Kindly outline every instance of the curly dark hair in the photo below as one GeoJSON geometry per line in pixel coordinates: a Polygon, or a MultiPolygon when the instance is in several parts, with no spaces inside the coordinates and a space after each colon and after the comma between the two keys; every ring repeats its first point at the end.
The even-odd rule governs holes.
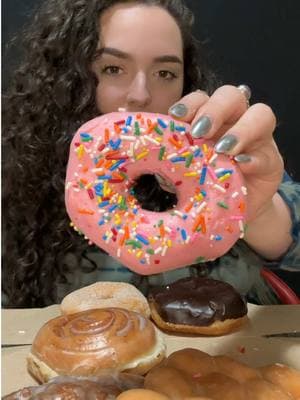
{"type": "MultiPolygon", "coordinates": [[[[64,282],[66,268],[61,261],[67,252],[72,252],[79,261],[89,245],[70,227],[64,204],[64,182],[70,142],[74,133],[82,123],[99,114],[95,102],[96,79],[90,67],[95,54],[99,35],[99,15],[106,9],[123,1],[117,0],[48,0],[35,15],[31,24],[20,36],[24,58],[14,73],[10,87],[4,95],[3,104],[3,201],[4,219],[3,223],[4,249],[2,289],[6,299],[5,307],[42,307],[57,301],[56,282],[64,282]]],[[[193,15],[181,0],[140,0],[132,2],[163,7],[176,19],[183,37],[185,70],[183,95],[200,87],[210,93],[215,87],[214,75],[206,67],[199,43],[192,34],[193,15]]],[[[136,189],[140,201],[147,209],[156,209],[155,204],[163,202],[159,184],[154,185],[150,198],[146,196],[141,183],[136,189]]]]}

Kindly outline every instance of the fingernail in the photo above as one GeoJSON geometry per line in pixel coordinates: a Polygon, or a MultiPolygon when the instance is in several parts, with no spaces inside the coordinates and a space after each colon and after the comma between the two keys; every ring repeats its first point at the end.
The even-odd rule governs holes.
{"type": "Polygon", "coordinates": [[[176,193],[176,190],[174,186],[169,182],[158,174],[155,174],[155,177],[159,184],[162,189],[169,192],[174,193],[176,193]]]}
{"type": "Polygon", "coordinates": [[[222,138],[216,143],[215,147],[215,151],[218,153],[225,153],[233,149],[238,142],[237,137],[231,134],[228,134],[222,138]]]}
{"type": "Polygon", "coordinates": [[[188,109],[185,104],[181,103],[177,103],[179,104],[176,104],[171,107],[170,106],[169,113],[172,115],[176,117],[183,117],[187,114],[188,110],[188,109]]]}
{"type": "Polygon", "coordinates": [[[196,93],[202,93],[206,95],[207,95],[207,92],[203,90],[199,89],[195,90],[196,93]]]}
{"type": "Polygon", "coordinates": [[[251,161],[251,156],[250,156],[247,154],[240,154],[236,156],[235,155],[234,159],[236,162],[241,163],[246,163],[251,161]]]}
{"type": "Polygon", "coordinates": [[[207,116],[202,116],[194,125],[191,131],[191,135],[195,138],[199,138],[206,134],[211,128],[212,124],[211,119],[207,116]]]}

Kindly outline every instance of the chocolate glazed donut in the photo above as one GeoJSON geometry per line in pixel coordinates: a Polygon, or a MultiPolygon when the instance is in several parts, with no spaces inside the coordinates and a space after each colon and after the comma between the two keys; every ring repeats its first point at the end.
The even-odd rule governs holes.
{"type": "Polygon", "coordinates": [[[179,280],[165,287],[153,288],[149,295],[149,300],[152,317],[159,327],[166,330],[180,332],[211,335],[218,335],[227,333],[240,326],[246,318],[247,310],[247,304],[240,294],[230,285],[224,282],[212,279],[199,277],[187,277],[179,280]]]}

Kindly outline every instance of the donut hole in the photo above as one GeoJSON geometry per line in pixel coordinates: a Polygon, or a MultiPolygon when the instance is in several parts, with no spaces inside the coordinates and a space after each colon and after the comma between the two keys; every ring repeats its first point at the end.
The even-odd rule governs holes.
{"type": "Polygon", "coordinates": [[[175,189],[171,182],[165,180],[166,183],[174,193],[164,190],[160,185],[157,178],[154,174],[144,174],[135,179],[135,181],[132,187],[132,192],[135,197],[142,208],[146,210],[158,212],[163,212],[176,207],[178,201],[175,189]]]}

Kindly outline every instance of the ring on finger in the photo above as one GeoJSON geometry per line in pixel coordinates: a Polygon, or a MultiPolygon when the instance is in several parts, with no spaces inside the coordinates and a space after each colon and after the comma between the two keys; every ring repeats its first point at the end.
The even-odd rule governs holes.
{"type": "Polygon", "coordinates": [[[247,107],[249,108],[250,104],[249,102],[251,97],[251,89],[249,88],[250,87],[244,84],[242,84],[237,87],[240,91],[241,91],[245,98],[247,103],[247,107]]]}

